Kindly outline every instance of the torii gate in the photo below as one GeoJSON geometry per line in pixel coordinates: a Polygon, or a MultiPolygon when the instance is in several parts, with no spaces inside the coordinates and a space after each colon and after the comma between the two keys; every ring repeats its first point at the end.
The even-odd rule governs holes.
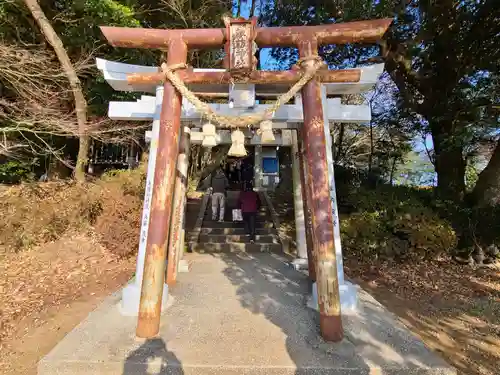
{"type": "MultiPolygon", "coordinates": [[[[311,212],[312,230],[312,252],[317,283],[321,334],[326,341],[340,341],[343,336],[341,318],[334,237],[334,228],[331,208],[321,83],[346,82],[358,82],[361,74],[359,69],[341,70],[318,70],[318,47],[327,44],[364,43],[376,43],[383,35],[393,20],[387,19],[315,26],[257,28],[255,19],[248,20],[240,19],[225,19],[226,29],[199,29],[169,30],[111,27],[100,27],[111,46],[117,47],[162,49],[168,51],[166,63],[162,65],[164,72],[131,74],[127,78],[129,83],[140,84],[163,83],[164,87],[155,168],[154,180],[138,321],[136,333],[139,337],[149,338],[155,336],[159,330],[167,246],[171,217],[180,132],[182,97],[179,81],[188,84],[233,83],[276,84],[294,85],[302,80],[303,134],[307,172],[306,205],[311,212]],[[297,47],[301,58],[304,62],[305,71],[295,69],[288,71],[256,71],[253,54],[254,42],[260,47],[297,47]],[[222,48],[226,51],[225,72],[198,72],[185,68],[188,49],[222,48]]],[[[214,116],[224,127],[231,127],[228,120],[214,116]]]]}

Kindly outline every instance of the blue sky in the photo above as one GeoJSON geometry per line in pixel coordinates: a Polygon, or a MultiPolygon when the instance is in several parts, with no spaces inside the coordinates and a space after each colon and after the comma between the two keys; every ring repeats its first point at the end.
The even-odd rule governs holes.
{"type": "MultiPolygon", "coordinates": [[[[266,49],[261,49],[260,54],[260,58],[261,66],[263,70],[271,70],[276,69],[276,65],[277,63],[275,59],[271,55],[271,48],[264,48],[266,49]]],[[[241,11],[241,17],[248,18],[250,14],[251,1],[247,1],[242,4],[241,11]]],[[[259,16],[260,6],[259,8],[260,2],[256,0],[257,4],[255,12],[255,16],[259,16]]],[[[236,7],[237,3],[235,0],[233,7],[233,14],[236,14],[236,7]]]]}

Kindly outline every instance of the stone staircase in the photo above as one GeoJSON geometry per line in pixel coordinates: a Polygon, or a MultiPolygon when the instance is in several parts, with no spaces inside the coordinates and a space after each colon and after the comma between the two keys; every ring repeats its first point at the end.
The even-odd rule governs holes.
{"type": "Polygon", "coordinates": [[[192,241],[193,236],[190,236],[189,249],[193,252],[202,253],[225,252],[281,252],[282,248],[267,207],[263,201],[257,216],[256,225],[256,239],[255,243],[250,243],[250,237],[246,234],[244,222],[232,222],[232,210],[237,207],[237,202],[240,191],[229,191],[226,199],[225,216],[224,222],[212,221],[211,205],[209,200],[207,205],[198,241],[192,241]]]}

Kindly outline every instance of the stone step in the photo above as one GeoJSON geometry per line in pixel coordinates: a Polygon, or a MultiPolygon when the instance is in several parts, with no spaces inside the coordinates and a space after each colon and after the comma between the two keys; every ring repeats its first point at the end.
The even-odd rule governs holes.
{"type": "MultiPolygon", "coordinates": [[[[209,235],[207,234],[216,235],[242,235],[246,234],[245,227],[239,227],[237,228],[201,228],[201,234],[209,235]]],[[[276,230],[273,228],[256,228],[256,235],[277,235],[276,230]]]]}
{"type": "MultiPolygon", "coordinates": [[[[272,221],[271,216],[272,215],[266,214],[256,214],[258,215],[254,218],[258,221],[272,221]]],[[[224,216],[224,220],[231,221],[233,220],[233,214],[229,210],[224,216]]],[[[212,215],[211,213],[207,213],[203,218],[205,220],[212,220],[212,215]]]]}
{"type": "MultiPolygon", "coordinates": [[[[267,220],[264,218],[256,218],[255,223],[256,221],[256,225],[260,225],[267,224],[271,225],[273,224],[272,220],[267,220]]],[[[218,220],[214,220],[213,221],[211,217],[205,217],[203,221],[203,226],[207,226],[208,227],[213,223],[219,223],[219,221],[218,220]]],[[[225,223],[233,223],[236,225],[244,225],[244,221],[234,221],[233,222],[232,217],[225,217],[224,222],[225,223]]]]}
{"type": "MultiPolygon", "coordinates": [[[[202,228],[245,228],[245,226],[243,222],[237,222],[227,221],[221,222],[209,220],[204,220],[203,223],[202,228]]],[[[267,222],[257,221],[256,224],[256,228],[274,228],[273,223],[271,222],[267,222]]]]}
{"type": "Polygon", "coordinates": [[[248,253],[257,252],[281,252],[281,245],[272,243],[259,243],[257,242],[253,244],[249,243],[206,243],[190,242],[188,246],[190,251],[198,253],[227,253],[244,252],[248,253]]]}
{"type": "MultiPolygon", "coordinates": [[[[226,202],[225,204],[225,208],[226,210],[230,210],[240,208],[240,206],[235,202],[226,202]]],[[[256,211],[264,213],[268,211],[268,210],[267,206],[262,206],[256,211]]],[[[207,203],[207,211],[211,211],[211,206],[210,201],[208,205],[207,203]]]]}
{"type": "MultiPolygon", "coordinates": [[[[218,235],[210,234],[202,234],[199,238],[199,243],[250,243],[250,236],[246,234],[238,234],[226,235],[222,234],[218,235]]],[[[280,244],[278,237],[275,235],[256,235],[256,243],[280,244]]]]}
{"type": "MultiPolygon", "coordinates": [[[[263,212],[257,212],[256,217],[259,218],[265,218],[266,220],[270,220],[271,218],[270,214],[266,211],[261,211],[263,212]]],[[[226,209],[225,212],[225,217],[227,218],[231,218],[232,216],[232,209],[226,209]]],[[[207,210],[205,213],[204,217],[207,218],[211,218],[211,214],[212,216],[211,210],[207,210]]]]}

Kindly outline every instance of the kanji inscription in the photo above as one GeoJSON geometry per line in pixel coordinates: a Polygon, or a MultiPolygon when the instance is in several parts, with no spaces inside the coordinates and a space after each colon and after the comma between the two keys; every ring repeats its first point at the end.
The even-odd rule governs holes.
{"type": "Polygon", "coordinates": [[[225,48],[226,56],[224,66],[231,72],[239,74],[251,72],[256,66],[257,60],[254,56],[258,48],[255,41],[256,35],[256,18],[254,17],[246,21],[244,18],[225,18],[224,20],[226,27],[226,38],[225,48]]]}
{"type": "Polygon", "coordinates": [[[252,57],[253,57],[250,40],[251,34],[251,24],[247,23],[234,23],[230,25],[230,69],[242,70],[251,69],[252,67],[252,57]]]}

